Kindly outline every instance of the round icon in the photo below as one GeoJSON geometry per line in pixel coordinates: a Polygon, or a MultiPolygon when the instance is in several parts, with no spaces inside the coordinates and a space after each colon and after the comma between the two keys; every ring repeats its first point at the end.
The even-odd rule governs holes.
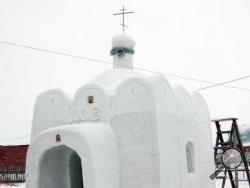
{"type": "Polygon", "coordinates": [[[224,166],[230,169],[234,169],[240,166],[242,162],[242,155],[239,149],[235,148],[229,148],[223,152],[222,157],[222,162],[224,166]]]}

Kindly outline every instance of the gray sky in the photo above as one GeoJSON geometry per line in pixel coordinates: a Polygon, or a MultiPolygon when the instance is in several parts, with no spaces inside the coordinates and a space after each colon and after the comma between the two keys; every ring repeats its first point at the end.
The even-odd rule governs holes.
{"type": "MultiPolygon", "coordinates": [[[[126,33],[133,37],[136,41],[136,53],[134,57],[135,66],[138,67],[215,82],[222,82],[244,76],[250,75],[250,44],[250,4],[249,0],[206,0],[164,0],[144,1],[126,0],[128,1],[110,0],[101,1],[93,0],[82,1],[78,0],[0,0],[0,41],[6,41],[102,60],[111,61],[109,54],[111,37],[121,32],[119,24],[122,18],[111,16],[124,5],[130,10],[135,11],[135,14],[127,16],[126,21],[129,27],[126,33]]],[[[89,61],[0,44],[0,144],[26,142],[28,138],[9,141],[12,137],[22,137],[29,134],[31,124],[33,105],[36,97],[40,92],[53,88],[61,88],[72,97],[76,89],[83,85],[101,72],[111,68],[112,66],[89,61]]],[[[239,123],[250,124],[250,92],[221,87],[201,91],[207,102],[212,118],[232,116],[241,118],[239,123]]],[[[174,82],[182,85],[189,90],[193,90],[210,85],[197,82],[168,77],[170,83],[174,82]]],[[[250,78],[230,84],[234,86],[250,89],[250,78]]]]}

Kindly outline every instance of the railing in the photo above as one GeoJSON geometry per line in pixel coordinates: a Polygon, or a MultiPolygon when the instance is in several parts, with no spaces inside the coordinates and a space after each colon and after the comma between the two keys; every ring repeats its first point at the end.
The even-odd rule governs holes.
{"type": "Polygon", "coordinates": [[[25,169],[23,168],[18,168],[16,169],[0,169],[0,183],[18,183],[25,182],[25,169]]]}

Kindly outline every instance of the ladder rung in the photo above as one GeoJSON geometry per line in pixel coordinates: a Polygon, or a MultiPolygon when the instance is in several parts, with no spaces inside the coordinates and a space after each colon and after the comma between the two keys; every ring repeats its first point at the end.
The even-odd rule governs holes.
{"type": "MultiPolygon", "coordinates": [[[[246,179],[238,179],[238,181],[249,181],[246,179]]],[[[235,181],[235,179],[232,180],[235,181]]]]}
{"type": "Polygon", "coordinates": [[[217,176],[216,179],[224,179],[226,177],[224,176],[217,176]]]}
{"type": "Polygon", "coordinates": [[[226,146],[231,145],[231,142],[220,142],[222,143],[218,143],[221,144],[222,146],[226,146]]]}
{"type": "MultiPolygon", "coordinates": [[[[225,146],[218,146],[214,147],[214,149],[227,149],[229,147],[225,146]]],[[[217,152],[217,154],[218,154],[218,153],[217,152]]]]}
{"type": "Polygon", "coordinates": [[[218,161],[214,163],[216,164],[214,165],[220,166],[218,165],[222,165],[222,162],[218,161]]]}
{"type": "Polygon", "coordinates": [[[231,131],[217,131],[217,134],[226,134],[231,133],[231,131]]]}
{"type": "Polygon", "coordinates": [[[238,120],[238,118],[226,118],[222,119],[218,119],[210,120],[213,122],[218,122],[229,121],[238,120]]]}
{"type": "MultiPolygon", "coordinates": [[[[244,169],[238,169],[238,171],[245,171],[246,172],[248,170],[244,169]]],[[[230,171],[236,171],[236,169],[230,169],[230,171]]]]}
{"type": "MultiPolygon", "coordinates": [[[[244,168],[242,168],[238,169],[239,172],[246,172],[248,171],[244,168]]],[[[236,171],[236,169],[230,169],[226,171],[232,171],[232,172],[236,171]]],[[[225,170],[220,171],[222,170],[216,170],[216,172],[225,172],[225,170]]],[[[219,165],[219,163],[222,164],[222,162],[218,162],[219,165]]],[[[250,173],[250,170],[248,170],[249,171],[250,173]]]]}

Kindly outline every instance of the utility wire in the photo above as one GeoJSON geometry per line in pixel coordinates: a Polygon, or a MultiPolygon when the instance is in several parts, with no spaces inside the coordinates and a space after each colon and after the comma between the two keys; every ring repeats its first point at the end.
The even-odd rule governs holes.
{"type": "MultiPolygon", "coordinates": [[[[225,85],[223,85],[227,83],[219,83],[208,81],[192,78],[178,75],[167,73],[160,72],[142,68],[135,68],[135,69],[143,71],[148,72],[159,74],[166,76],[174,77],[177,78],[186,80],[199,82],[209,84],[213,84],[213,86],[216,85],[225,87],[230,88],[236,89],[239,90],[246,91],[250,92],[250,89],[243,88],[234,86],[225,85]]],[[[210,87],[209,85],[208,87],[210,87]]]]}
{"type": "MultiPolygon", "coordinates": [[[[215,87],[219,86],[223,86],[221,85],[226,84],[238,81],[245,79],[250,78],[250,74],[249,76],[246,76],[242,77],[227,81],[221,83],[215,84],[211,86],[206,87],[198,89],[196,90],[199,91],[215,87]]],[[[24,136],[18,137],[17,137],[6,139],[0,140],[1,141],[7,141],[16,140],[29,137],[31,135],[29,134],[24,136]]],[[[153,71],[154,73],[161,74],[160,72],[153,71]]],[[[145,71],[145,69],[137,69],[140,70],[145,71]]]]}
{"type": "MultiPolygon", "coordinates": [[[[245,79],[250,78],[250,76],[245,76],[243,77],[242,77],[235,79],[227,81],[221,83],[215,84],[211,86],[206,87],[198,89],[196,90],[199,91],[215,87],[219,86],[223,86],[221,85],[226,84],[234,82],[245,79]]],[[[0,140],[1,141],[7,141],[16,140],[28,137],[31,135],[29,134],[24,136],[18,137],[17,137],[6,139],[0,140]]],[[[154,73],[160,74],[162,73],[158,72],[154,71],[154,73]]],[[[144,71],[146,70],[144,69],[138,69],[144,71]]]]}
{"type": "Polygon", "coordinates": [[[3,44],[5,44],[14,46],[23,48],[35,50],[44,52],[49,53],[65,56],[81,59],[87,60],[89,61],[100,62],[98,63],[112,64],[111,62],[100,60],[95,59],[91,58],[89,58],[81,56],[69,54],[57,51],[47,50],[48,49],[39,48],[31,46],[21,44],[13,43],[5,41],[1,41],[0,39],[0,43],[3,44]]]}
{"type": "Polygon", "coordinates": [[[219,86],[230,83],[245,79],[250,78],[250,75],[242,77],[235,79],[231,80],[220,83],[205,87],[198,89],[196,90],[199,91],[211,88],[219,86]]]}
{"type": "MultiPolygon", "coordinates": [[[[112,63],[111,62],[97,59],[84,57],[82,56],[70,54],[62,52],[49,50],[41,48],[34,47],[32,46],[15,43],[4,41],[0,41],[1,44],[9,45],[17,47],[23,48],[40,51],[42,52],[55,54],[63,56],[66,56],[79,59],[83,59],[89,61],[112,65],[112,63]]],[[[193,81],[207,84],[211,84],[225,87],[230,88],[246,91],[250,92],[250,89],[242,88],[233,86],[225,85],[224,84],[226,83],[219,83],[203,80],[190,77],[183,76],[174,74],[156,71],[138,67],[133,68],[140,71],[159,74],[166,76],[172,77],[185,80],[193,81]]],[[[210,85],[209,87],[211,87],[210,85]]],[[[202,87],[201,89],[203,89],[202,87]]]]}
{"type": "MultiPolygon", "coordinates": [[[[211,81],[202,80],[194,78],[173,74],[157,71],[147,69],[143,68],[135,67],[136,70],[153,73],[159,74],[171,77],[173,77],[185,80],[200,82],[200,83],[213,84],[213,85],[197,89],[197,91],[200,91],[215,87],[220,86],[236,89],[250,92],[250,89],[243,88],[232,86],[224,85],[226,84],[249,78],[250,78],[250,76],[246,76],[235,79],[220,83],[211,82],[211,81]]],[[[107,64],[111,65],[112,63],[107,61],[91,58],[89,58],[77,55],[74,55],[62,52],[49,50],[21,44],[13,43],[5,41],[0,41],[1,44],[4,44],[18,47],[23,48],[40,51],[47,53],[50,53],[59,55],[66,56],[74,58],[83,59],[89,61],[97,62],[100,63],[107,64]]],[[[26,138],[30,136],[30,134],[28,134],[28,135],[6,139],[0,140],[1,141],[8,141],[21,139],[26,138]]]]}

